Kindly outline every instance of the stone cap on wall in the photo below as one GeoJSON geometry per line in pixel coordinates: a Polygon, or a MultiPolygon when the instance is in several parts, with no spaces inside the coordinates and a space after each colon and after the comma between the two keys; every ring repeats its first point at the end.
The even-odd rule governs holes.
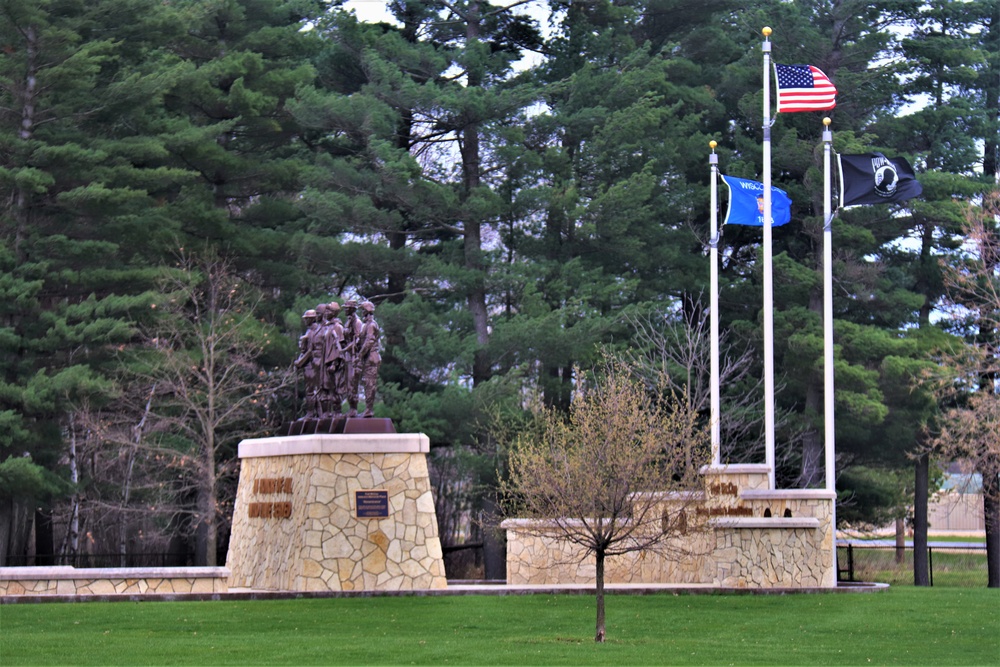
{"type": "Polygon", "coordinates": [[[726,474],[768,474],[771,468],[766,464],[723,464],[718,466],[708,465],[702,467],[699,472],[704,475],[708,475],[713,474],[717,475],[726,474]]]}
{"type": "Polygon", "coordinates": [[[724,517],[712,519],[710,522],[714,529],[798,529],[818,529],[820,525],[819,519],[812,517],[789,518],[781,517],[724,517]]]}
{"type": "Polygon", "coordinates": [[[125,579],[171,579],[228,578],[231,573],[228,567],[145,567],[119,568],[77,568],[70,566],[31,566],[27,567],[0,567],[0,579],[13,581],[28,580],[125,579]]]}
{"type": "Polygon", "coordinates": [[[423,434],[316,434],[312,435],[286,436],[242,440],[239,444],[239,458],[266,457],[315,454],[420,453],[428,453],[430,449],[429,437],[423,434]]]}
{"type": "Polygon", "coordinates": [[[782,489],[778,490],[756,489],[748,489],[740,491],[740,496],[745,499],[762,500],[835,500],[837,496],[836,492],[822,489],[782,489]]]}

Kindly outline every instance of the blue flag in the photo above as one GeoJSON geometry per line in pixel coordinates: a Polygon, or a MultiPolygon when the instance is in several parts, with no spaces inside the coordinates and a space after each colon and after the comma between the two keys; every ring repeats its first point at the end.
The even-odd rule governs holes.
{"type": "MultiPolygon", "coordinates": [[[[763,184],[755,181],[722,175],[723,180],[729,189],[729,207],[723,225],[728,224],[755,226],[763,226],[764,222],[763,207],[763,184]]],[[[772,227],[787,224],[791,219],[791,201],[784,191],[772,186],[772,227]]]]}

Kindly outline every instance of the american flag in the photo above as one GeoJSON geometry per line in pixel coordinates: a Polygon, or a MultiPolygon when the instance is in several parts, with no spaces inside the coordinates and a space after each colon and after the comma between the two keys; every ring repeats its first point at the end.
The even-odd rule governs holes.
{"type": "Polygon", "coordinates": [[[818,68],[808,65],[785,65],[775,64],[778,94],[778,112],[792,112],[826,110],[834,108],[836,104],[836,88],[826,75],[818,68]]]}

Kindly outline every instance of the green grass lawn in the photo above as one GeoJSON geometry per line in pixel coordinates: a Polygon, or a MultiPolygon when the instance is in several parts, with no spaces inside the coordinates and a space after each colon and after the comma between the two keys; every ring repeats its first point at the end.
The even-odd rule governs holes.
{"type": "Polygon", "coordinates": [[[569,595],[341,598],[268,601],[68,603],[35,603],[0,606],[0,665],[74,665],[177,664],[306,665],[310,664],[617,665],[659,664],[696,665],[870,665],[1000,665],[1000,590],[904,588],[872,594],[731,595],[610,595],[607,604],[608,642],[598,646],[592,641],[595,610],[593,596],[569,595]]]}

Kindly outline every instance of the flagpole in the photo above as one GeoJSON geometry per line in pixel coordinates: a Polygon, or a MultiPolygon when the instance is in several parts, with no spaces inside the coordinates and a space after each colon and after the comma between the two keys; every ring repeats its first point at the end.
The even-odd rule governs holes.
{"type": "Polygon", "coordinates": [[[718,296],[719,292],[718,277],[718,243],[719,239],[718,226],[718,155],[714,152],[718,142],[713,140],[708,143],[712,151],[709,157],[710,169],[710,285],[710,335],[711,339],[710,358],[710,414],[712,467],[721,466],[720,390],[719,363],[719,311],[718,296]]]}
{"type": "Polygon", "coordinates": [[[763,59],[763,236],[763,335],[764,357],[765,460],[768,470],[770,489],[775,489],[774,377],[773,331],[772,244],[771,142],[770,91],[770,64],[771,44],[769,37],[772,32],[771,27],[763,27],[764,40],[762,45],[763,59]]]}
{"type": "Polygon", "coordinates": [[[831,164],[832,132],[830,128],[831,120],[828,116],[823,119],[824,128],[822,137],[824,145],[824,239],[823,271],[824,291],[824,414],[825,436],[825,474],[827,491],[835,491],[835,472],[834,373],[833,304],[832,281],[832,207],[831,164]]]}
{"type": "Polygon", "coordinates": [[[824,146],[824,248],[823,252],[824,312],[824,406],[825,472],[826,490],[833,493],[830,510],[830,538],[832,546],[832,585],[836,586],[838,566],[837,559],[836,536],[837,532],[835,474],[835,424],[833,306],[832,273],[832,208],[831,165],[832,139],[831,120],[828,116],[823,118],[824,128],[822,138],[824,146]]]}

